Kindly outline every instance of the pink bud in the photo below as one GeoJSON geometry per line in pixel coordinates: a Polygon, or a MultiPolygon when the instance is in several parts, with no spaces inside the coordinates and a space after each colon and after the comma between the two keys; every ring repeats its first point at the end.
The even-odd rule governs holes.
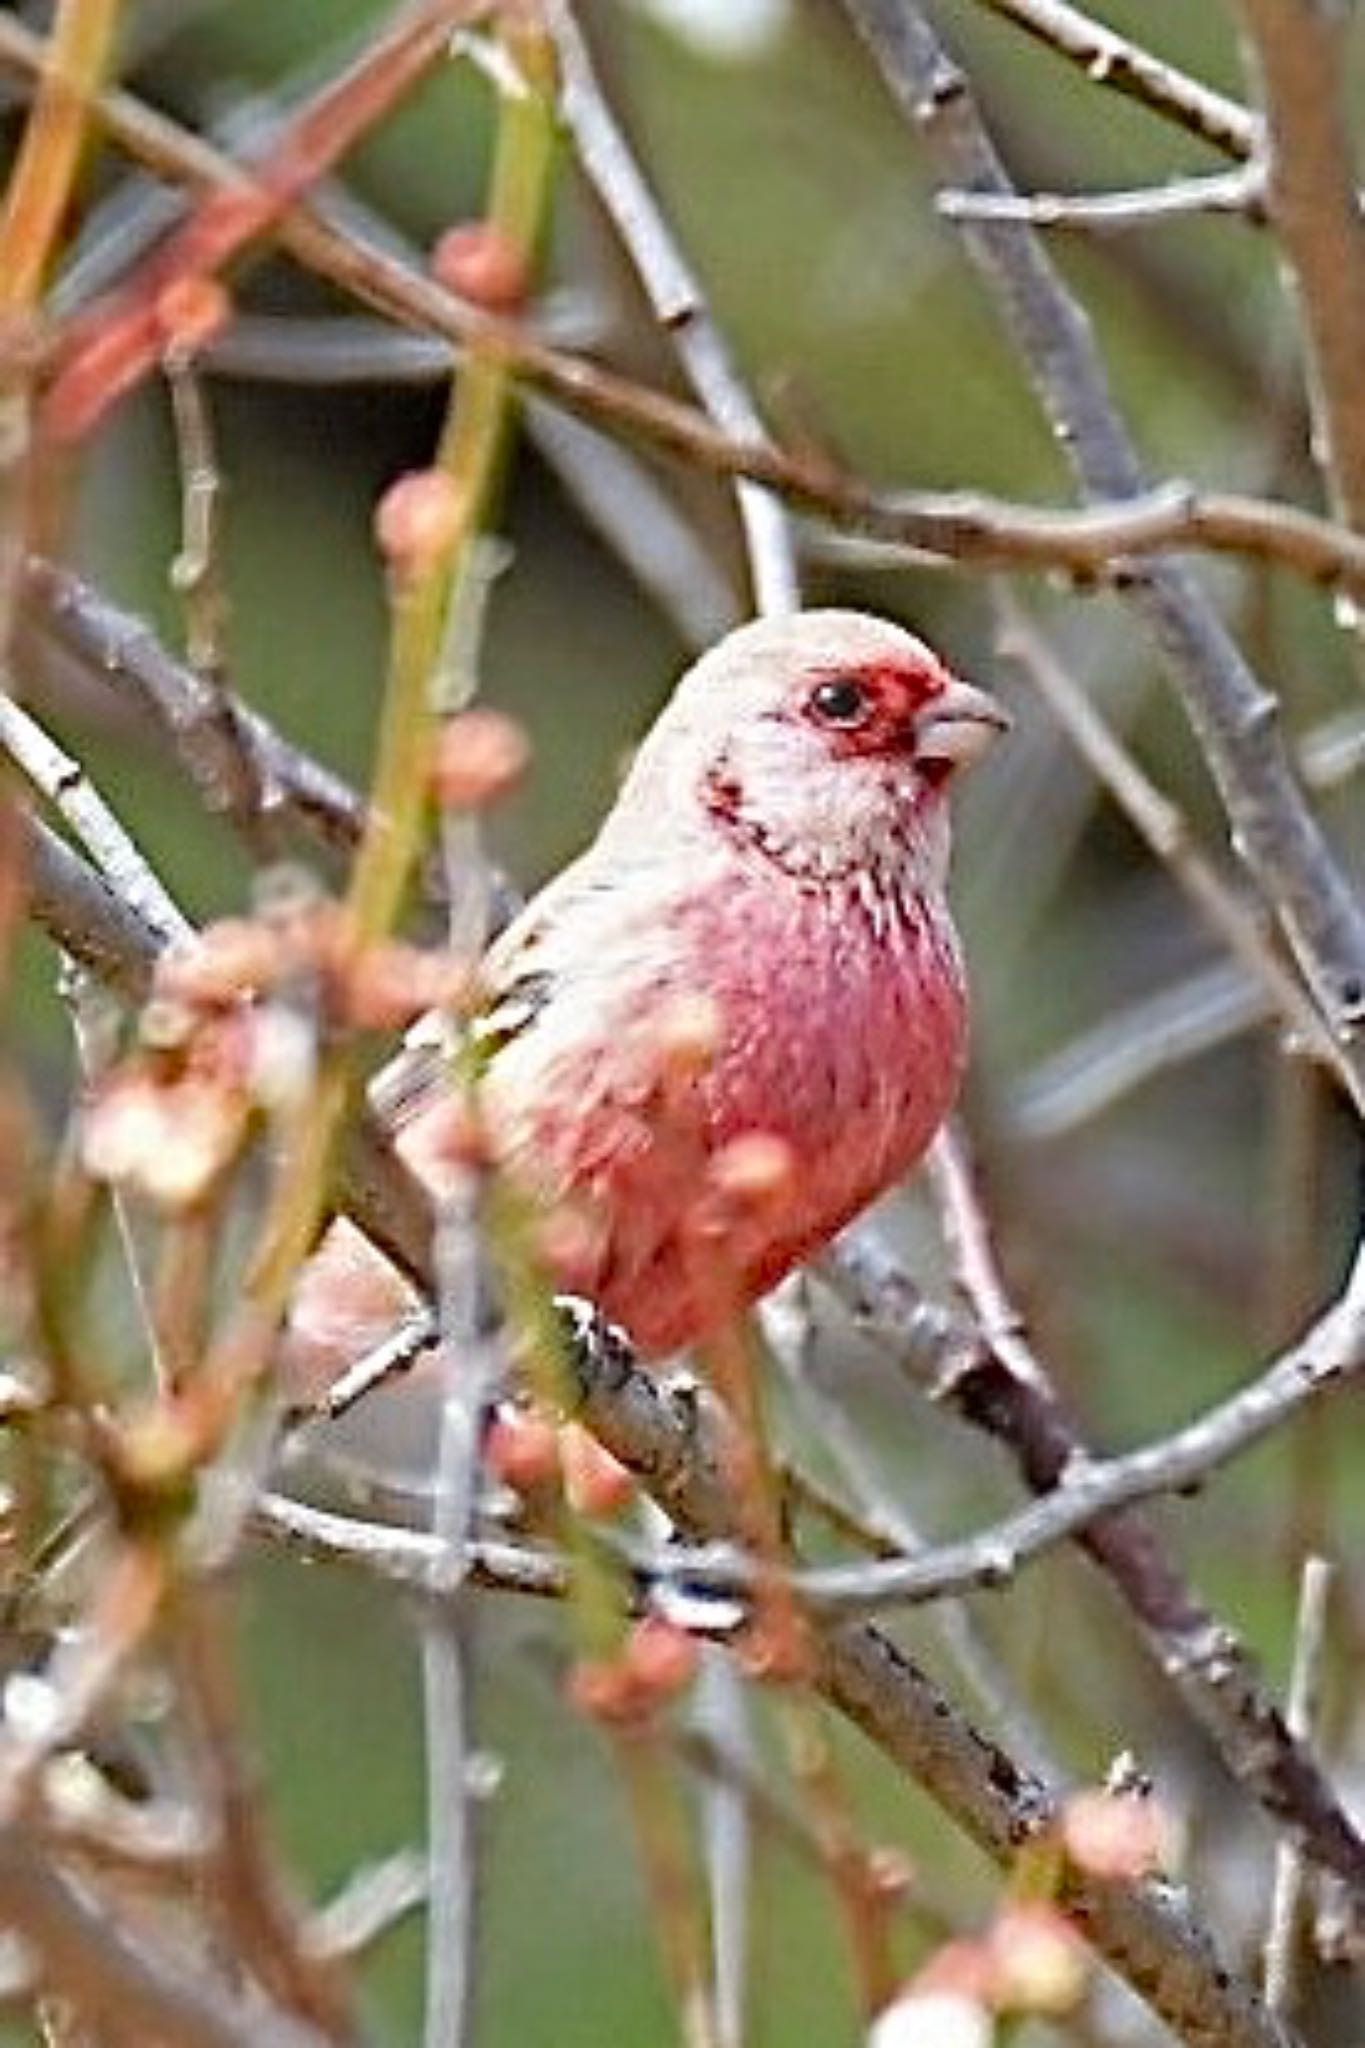
{"type": "Polygon", "coordinates": [[[432,789],[437,801],[450,810],[483,810],[506,795],[523,776],[530,756],[530,745],[522,726],[502,712],[480,705],[448,719],[438,736],[431,772],[432,789]]]}
{"type": "Polygon", "coordinates": [[[375,514],[375,535],[379,549],[396,575],[407,579],[427,573],[450,552],[464,524],[466,505],[462,491],[444,471],[430,469],[408,473],[391,484],[380,499],[375,514]]]}
{"type": "Polygon", "coordinates": [[[529,267],[522,252],[505,232],[488,221],[471,221],[448,229],[437,242],[431,254],[431,272],[446,289],[486,311],[503,315],[522,311],[529,293],[530,281],[529,267]]]}
{"type": "Polygon", "coordinates": [[[1093,1876],[1120,1881],[1141,1879],[1162,1864],[1169,1831],[1166,1817],[1155,1799],[1126,1793],[1111,1793],[1096,1789],[1075,1794],[1065,1805],[1061,1825],[1063,1842],[1070,1860],[1093,1876]]]}

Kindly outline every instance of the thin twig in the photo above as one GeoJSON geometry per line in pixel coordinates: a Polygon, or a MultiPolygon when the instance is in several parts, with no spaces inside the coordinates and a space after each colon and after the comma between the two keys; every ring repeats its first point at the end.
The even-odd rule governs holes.
{"type": "MultiPolygon", "coordinates": [[[[1146,491],[1119,486],[1086,510],[1070,511],[1025,507],[976,493],[880,494],[822,463],[801,458],[766,443],[734,440],[686,405],[546,345],[525,329],[479,313],[394,257],[337,230],[301,204],[274,222],[274,235],[299,261],[402,323],[445,336],[460,353],[479,348],[496,351],[518,378],[564,405],[720,475],[747,477],[847,529],[947,564],[1060,570],[1090,580],[1133,558],[1186,547],[1252,555],[1283,563],[1305,578],[1365,598],[1365,544],[1344,529],[1295,507],[1170,482],[1146,491]]],[[[125,93],[102,95],[97,110],[112,134],[167,176],[202,188],[235,190],[251,181],[242,167],[125,93]]],[[[0,16],[0,62],[28,75],[40,67],[42,44],[7,17],[0,16]]]]}
{"type": "Polygon", "coordinates": [[[67,1995],[95,2027],[115,2013],[123,2029],[146,2041],[176,2042],[179,2048],[327,2048],[326,2038],[308,2025],[249,1996],[203,1966],[181,1938],[173,1948],[155,1943],[91,1884],[74,1880],[56,1861],[41,1838],[30,1830],[0,1829],[0,1916],[29,1946],[37,1961],[40,1980],[67,1995]]]}
{"type": "MultiPolygon", "coordinates": [[[[880,1747],[997,1861],[1011,1868],[1022,1845],[1053,1827],[1057,1811],[1047,1787],[973,1728],[924,1673],[875,1628],[847,1624],[819,1634],[820,1684],[827,1697],[880,1747]]],[[[1290,2048],[1291,2036],[1264,2012],[1242,1979],[1221,1965],[1207,1938],[1169,1888],[1151,1883],[1105,1883],[1070,1872],[1061,1902],[1096,1948],[1182,2039],[1236,2048],[1290,2048]]],[[[626,1349],[598,1326],[594,1341],[581,1343],[575,1360],[586,1419],[612,1451],[635,1470],[671,1518],[695,1544],[727,1543],[734,1535],[734,1499],[713,1417],[704,1401],[673,1391],[634,1365],[626,1349]]]]}
{"type": "Polygon", "coordinates": [[[1264,104],[1268,212],[1293,276],[1311,365],[1310,395],[1315,421],[1314,452],[1326,469],[1334,509],[1343,523],[1365,533],[1365,304],[1365,228],[1354,177],[1352,140],[1345,107],[1350,11],[1315,0],[1240,0],[1240,10],[1254,55],[1264,104]]]}
{"type": "MultiPolygon", "coordinates": [[[[1072,1533],[1125,1597],[1161,1666],[1214,1737],[1229,1767],[1278,1823],[1289,1828],[1314,1862],[1343,1876],[1357,1899],[1365,1886],[1365,1846],[1311,1752],[1293,1738],[1245,1650],[1225,1625],[1198,1601],[1169,1560],[1150,1522],[1133,1510],[1171,1454],[1192,1484],[1203,1478],[1215,1462],[1276,1427],[1314,1392],[1365,1365],[1365,1249],[1335,1306],[1261,1377],[1186,1429],[1130,1457],[1097,1462],[1047,1381],[996,1270],[983,1220],[966,1222],[973,1272],[984,1262],[980,1308],[1018,1372],[981,1343],[975,1356],[955,1343],[938,1368],[914,1351],[913,1375],[970,1422],[1006,1443],[1041,1502],[988,1531],[985,1551],[970,1558],[989,1584],[1027,1522],[1030,1544],[1039,1527],[1032,1518],[1064,1492],[1083,1495],[1093,1480],[1105,1497],[1102,1515],[1082,1515],[1072,1533]],[[1003,1532],[1006,1550],[990,1548],[1003,1532]]],[[[824,1263],[867,1332],[894,1348],[907,1288],[901,1273],[864,1232],[846,1237],[824,1263]]],[[[968,1542],[936,1553],[954,1578],[973,1546],[968,1542]]],[[[977,1208],[963,1167],[952,1174],[954,1204],[977,1208]]],[[[914,1563],[867,1568],[905,1581],[914,1563]]],[[[842,1581],[850,1595],[856,1574],[850,1571],[842,1581]]]]}
{"type": "Polygon", "coordinates": [[[480,6],[483,0],[408,0],[366,45],[355,62],[295,111],[254,166],[253,176],[233,189],[211,192],[122,284],[110,304],[98,303],[69,323],[62,337],[59,368],[42,401],[39,429],[61,445],[88,434],[116,401],[155,369],[166,340],[161,311],[166,292],[177,284],[213,274],[261,236],[288,205],[322,177],[444,53],[453,29],[480,6]]]}
{"type": "MultiPolygon", "coordinates": [[[[791,1310],[782,1290],[763,1303],[760,1314],[763,1333],[797,1399],[808,1409],[814,1437],[854,1502],[858,1523],[886,1556],[914,1556],[931,1547],[899,1494],[881,1478],[870,1446],[838,1396],[821,1384],[813,1356],[809,1315],[801,1315],[802,1331],[793,1332],[791,1310]]],[[[933,1616],[944,1648],[985,1722],[1032,1768],[1058,1776],[1056,1760],[1035,1716],[997,1661],[967,1602],[936,1602],[933,1616]]]]}
{"type": "Polygon", "coordinates": [[[466,1581],[489,1589],[551,1599],[567,1598],[569,1575],[565,1560],[553,1553],[471,1534],[465,1538],[464,1574],[452,1559],[445,1541],[429,1533],[332,1513],[279,1494],[266,1493],[256,1502],[252,1522],[257,1531],[311,1561],[338,1563],[357,1567],[396,1587],[434,1601],[453,1599],[466,1581]]]}
{"type": "MultiPolygon", "coordinates": [[[[1152,636],[1176,684],[1232,824],[1237,849],[1278,920],[1332,1031],[1362,1076],[1365,1066],[1365,907],[1345,879],[1296,778],[1278,730],[1278,703],[1258,682],[1205,595],[1178,564],[1162,558],[1130,569],[1122,593],[1152,636]]],[[[964,247],[993,295],[1086,498],[1111,500],[1141,493],[1146,483],[1134,443],[1111,398],[1107,375],[1088,320],[1031,228],[1014,222],[961,223],[964,247]]],[[[876,62],[890,93],[920,134],[939,182],[986,193],[1010,194],[1012,187],[976,108],[969,82],[942,44],[917,0],[846,0],[848,12],[876,62]]]]}
{"type": "Polygon", "coordinates": [[[1173,180],[1161,185],[1097,194],[1028,193],[1007,195],[943,189],[935,203],[942,218],[959,221],[1019,221],[1041,229],[1099,233],[1145,228],[1196,215],[1231,214],[1254,219],[1260,211],[1265,183],[1260,169],[1253,165],[1234,171],[1173,180]]]}
{"type": "Polygon", "coordinates": [[[91,780],[82,764],[57,744],[30,713],[11,696],[0,689],[0,745],[84,844],[111,888],[136,916],[143,918],[165,939],[181,938],[191,929],[185,917],[91,780]]]}
{"type": "Polygon", "coordinates": [[[1238,102],[1216,92],[1065,0],[978,0],[980,4],[1013,23],[1080,68],[1092,83],[1134,100],[1230,156],[1246,159],[1254,155],[1260,135],[1256,117],[1238,102]]]}
{"type": "MultiPolygon", "coordinates": [[[[685,371],[705,411],[724,434],[738,440],[763,440],[763,423],[739,377],[698,282],[659,207],[598,82],[587,44],[568,0],[551,0],[549,15],[562,73],[560,108],[582,166],[629,253],[657,319],[672,340],[685,371]]],[[[795,549],[786,512],[770,493],[741,481],[736,495],[745,536],[755,610],[763,614],[792,610],[800,601],[795,549]]]]}
{"type": "MultiPolygon", "coordinates": [[[[824,1611],[917,1603],[976,1588],[999,1588],[1026,1563],[1124,1507],[1165,1494],[1189,1491],[1284,1422],[1310,1401],[1352,1380],[1365,1366],[1365,1259],[1364,1255],[1341,1297],[1308,1334],[1244,1389],[1183,1428],[1136,1452],[1083,1464],[1040,1501],[1018,1511],[972,1537],[911,1558],[815,1570],[801,1574],[798,1582],[806,1596],[824,1611]]],[[[710,1573],[709,1581],[722,1591],[749,1582],[748,1567],[710,1573]]],[[[679,1572],[694,1572],[695,1561],[678,1561],[679,1572]]],[[[1002,1328],[993,1336],[993,1346],[1006,1335],[1002,1328]]]]}
{"type": "Polygon", "coordinates": [[[1176,805],[1159,790],[1105,722],[1088,695],[1071,676],[1019,602],[1006,589],[996,589],[999,652],[1015,664],[1047,704],[1071,742],[1234,960],[1260,984],[1282,1023],[1306,1052],[1326,1066],[1365,1115],[1365,1076],[1348,1062],[1305,990],[1274,949],[1256,916],[1227,884],[1194,840],[1187,821],[1176,805]]]}
{"type": "Polygon", "coordinates": [[[378,1864],[361,1868],[350,1876],[339,1893],[314,1915],[306,1933],[310,1952],[325,1959],[352,1959],[382,1940],[407,1917],[424,1906],[427,1899],[426,1859],[413,1850],[402,1850],[378,1864]]]}
{"type": "Polygon", "coordinates": [[[118,20],[119,0],[62,0],[58,7],[42,84],[9,176],[0,215],[0,322],[35,310],[77,176],[91,95],[104,70],[118,20]]]}
{"type": "MultiPolygon", "coordinates": [[[[1315,1733],[1327,1630],[1328,1606],[1334,1575],[1333,1565],[1322,1556],[1309,1556],[1304,1560],[1295,1633],[1295,1650],[1286,1709],[1286,1723],[1296,1738],[1309,1742],[1315,1733]]],[[[1290,2017],[1296,1997],[1305,1878],[1304,1858],[1300,1846],[1291,1842],[1277,1845],[1270,1914],[1263,1960],[1263,1985],[1268,2009],[1283,2018],[1290,2017]]]]}

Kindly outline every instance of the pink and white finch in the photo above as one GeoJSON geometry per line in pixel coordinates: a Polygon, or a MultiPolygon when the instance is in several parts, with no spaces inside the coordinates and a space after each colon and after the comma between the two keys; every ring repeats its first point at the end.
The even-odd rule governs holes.
{"type": "MultiPolygon", "coordinates": [[[[849,611],[822,610],[764,619],[733,632],[689,669],[643,744],[594,843],[529,905],[491,949],[482,976],[488,1007],[477,1028],[488,1051],[478,1103],[496,1165],[569,1227],[546,1232],[556,1279],[592,1300],[650,1358],[701,1340],[823,1245],[918,1160],[954,1102],[965,1058],[966,1002],[960,950],[947,903],[948,786],[1008,722],[988,694],[953,677],[929,647],[893,624],[849,611]],[[769,1142],[770,1186],[735,1195],[751,1173],[760,1136],[769,1142]]],[[[430,1155],[421,1124],[441,1111],[429,1098],[412,1110],[402,1144],[415,1163],[430,1155]]]]}

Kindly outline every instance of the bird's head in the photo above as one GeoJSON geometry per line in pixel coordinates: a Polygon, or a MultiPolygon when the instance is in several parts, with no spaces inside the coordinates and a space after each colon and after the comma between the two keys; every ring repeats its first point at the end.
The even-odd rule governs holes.
{"type": "Polygon", "coordinates": [[[947,855],[947,786],[961,770],[979,759],[1009,722],[989,694],[954,677],[929,647],[891,622],[848,611],[818,610],[762,619],[728,635],[687,673],[638,757],[629,788],[630,808],[666,804],[670,813],[725,832],[792,874],[818,881],[860,870],[922,870],[915,880],[939,880],[947,855]]]}

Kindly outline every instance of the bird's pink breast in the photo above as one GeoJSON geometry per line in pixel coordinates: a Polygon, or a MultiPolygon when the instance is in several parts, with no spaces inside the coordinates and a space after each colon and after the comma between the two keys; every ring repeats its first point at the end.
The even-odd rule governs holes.
{"type": "Polygon", "coordinates": [[[867,879],[812,888],[740,872],[723,895],[702,891],[676,905],[667,938],[622,1000],[612,1031],[565,1048],[556,1070],[527,1080],[514,1155],[542,1191],[571,1196],[597,1222],[577,1269],[561,1273],[625,1328],[642,1352],[656,1357],[696,1341],[814,1252],[915,1163],[952,1105],[964,1059],[965,1001],[957,944],[945,908],[913,895],[874,896],[867,879]],[[700,1240],[694,1227],[710,1161],[732,1140],[756,1131],[785,1140],[795,1170],[786,1193],[739,1216],[718,1240],[700,1240]],[[708,997],[721,1025],[718,1051],[685,1080],[659,1080],[658,1022],[674,998],[708,997]]]}

